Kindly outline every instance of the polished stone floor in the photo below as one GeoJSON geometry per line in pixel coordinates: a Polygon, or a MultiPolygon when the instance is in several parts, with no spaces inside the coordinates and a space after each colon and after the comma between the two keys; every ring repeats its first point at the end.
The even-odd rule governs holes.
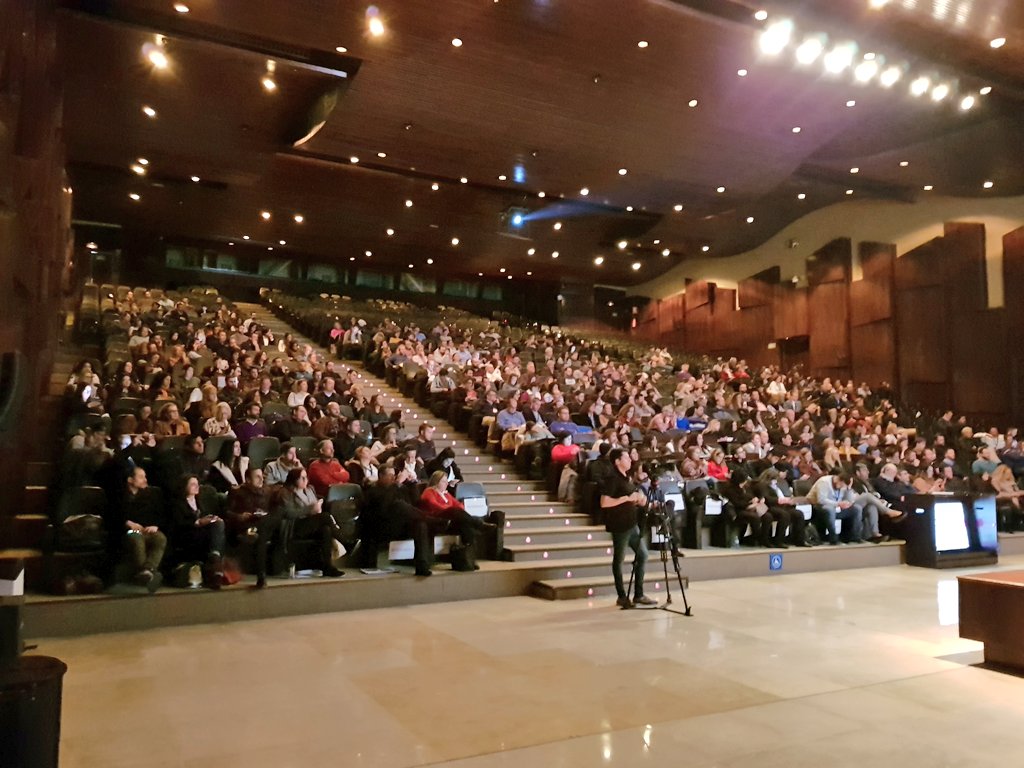
{"type": "MultiPolygon", "coordinates": [[[[694,583],[689,593],[695,615],[687,619],[656,610],[618,611],[608,601],[551,603],[521,597],[44,641],[38,651],[67,660],[61,766],[68,768],[263,768],[338,766],[709,766],[762,768],[844,766],[859,768],[1024,765],[1024,678],[982,668],[980,644],[958,638],[955,573],[895,567],[694,583]]],[[[1005,558],[1000,568],[1023,568],[1024,557],[1005,558]]]]}

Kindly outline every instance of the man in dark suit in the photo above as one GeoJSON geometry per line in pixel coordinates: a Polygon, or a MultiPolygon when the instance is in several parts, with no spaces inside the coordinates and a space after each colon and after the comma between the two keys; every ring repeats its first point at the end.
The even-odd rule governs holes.
{"type": "Polygon", "coordinates": [[[806,523],[803,513],[796,507],[800,500],[796,498],[786,479],[778,470],[771,468],[762,473],[755,484],[754,494],[764,498],[769,511],[776,523],[774,545],[783,548],[787,546],[787,529],[789,543],[799,547],[810,546],[803,540],[806,523]]]}

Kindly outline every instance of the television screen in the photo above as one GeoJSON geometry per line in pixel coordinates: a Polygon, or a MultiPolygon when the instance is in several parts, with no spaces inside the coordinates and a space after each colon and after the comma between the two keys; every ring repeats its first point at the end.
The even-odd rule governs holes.
{"type": "Polygon", "coordinates": [[[960,501],[936,501],[934,505],[934,523],[935,547],[938,552],[943,552],[970,549],[970,544],[964,507],[960,501]]]}

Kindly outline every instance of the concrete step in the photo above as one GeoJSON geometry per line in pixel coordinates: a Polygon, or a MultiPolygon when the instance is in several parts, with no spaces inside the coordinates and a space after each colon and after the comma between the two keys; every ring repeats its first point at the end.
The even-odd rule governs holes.
{"type": "Polygon", "coordinates": [[[45,515],[48,510],[48,505],[50,492],[48,487],[44,485],[25,485],[24,502],[20,513],[45,515]]]}
{"type": "MultiPolygon", "coordinates": [[[[589,526],[592,521],[588,515],[576,513],[560,515],[534,514],[517,514],[506,517],[506,531],[511,529],[518,533],[522,528],[550,528],[567,527],[576,529],[589,526]]],[[[493,506],[494,509],[502,509],[497,506],[493,506]]]]}
{"type": "Polygon", "coordinates": [[[611,558],[611,541],[608,539],[603,541],[591,541],[544,544],[507,544],[504,549],[508,558],[516,562],[525,562],[543,560],[553,560],[558,561],[569,558],[605,556],[611,558]]]}
{"type": "MultiPolygon", "coordinates": [[[[505,511],[507,515],[513,515],[518,513],[531,514],[566,515],[579,513],[576,505],[570,503],[544,500],[532,501],[525,500],[516,502],[501,503],[500,508],[505,511]]],[[[498,507],[493,502],[490,506],[498,507]]]]}
{"type": "Polygon", "coordinates": [[[605,531],[604,526],[550,526],[531,528],[506,528],[504,535],[504,540],[506,548],[511,546],[535,544],[541,545],[552,544],[604,542],[611,542],[610,534],[605,531]]]}
{"type": "Polygon", "coordinates": [[[544,504],[548,503],[552,501],[545,490],[514,491],[492,490],[493,482],[487,482],[485,486],[487,493],[489,503],[493,506],[500,506],[508,504],[517,504],[525,502],[544,504]]]}
{"type": "Polygon", "coordinates": [[[17,549],[41,549],[46,535],[49,523],[49,517],[44,514],[30,514],[22,513],[0,519],[0,541],[6,547],[17,549]]]}
{"type": "Polygon", "coordinates": [[[552,600],[565,600],[595,597],[615,596],[614,580],[610,573],[610,564],[607,564],[608,574],[604,576],[573,578],[565,578],[538,580],[531,585],[530,594],[541,599],[552,600]]]}

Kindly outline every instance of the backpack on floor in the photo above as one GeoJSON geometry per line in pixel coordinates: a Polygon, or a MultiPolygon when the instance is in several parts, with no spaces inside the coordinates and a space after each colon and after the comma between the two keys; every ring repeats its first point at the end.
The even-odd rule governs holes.
{"type": "Polygon", "coordinates": [[[567,464],[563,469],[560,476],[557,493],[558,500],[563,502],[576,503],[579,495],[579,476],[577,471],[567,464]]]}
{"type": "Polygon", "coordinates": [[[822,544],[822,539],[814,523],[809,521],[808,521],[804,528],[803,541],[809,546],[818,546],[822,544]]]}

